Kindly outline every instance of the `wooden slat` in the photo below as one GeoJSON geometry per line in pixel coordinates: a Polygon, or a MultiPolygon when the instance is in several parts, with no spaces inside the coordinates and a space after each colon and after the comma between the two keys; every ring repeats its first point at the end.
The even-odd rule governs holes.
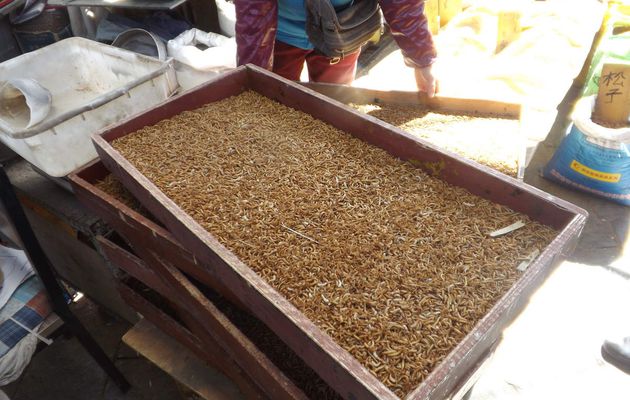
{"type": "Polygon", "coordinates": [[[422,105],[437,111],[456,113],[488,113],[512,119],[520,119],[521,105],[514,103],[509,103],[483,99],[454,98],[438,96],[431,98],[427,97],[425,93],[412,91],[386,91],[363,88],[359,88],[335,84],[304,82],[300,84],[339,102],[338,106],[344,106],[349,103],[360,104],[380,104],[422,105]]]}
{"type": "Polygon", "coordinates": [[[263,400],[267,398],[254,382],[250,381],[244,371],[237,365],[233,361],[216,342],[206,340],[202,341],[187,329],[149,302],[127,285],[121,282],[118,287],[121,297],[133,308],[161,330],[202,358],[211,365],[226,374],[239,388],[245,397],[252,400],[263,400]]]}
{"type": "Polygon", "coordinates": [[[226,377],[203,361],[194,353],[145,319],[142,319],[123,336],[122,341],[169,375],[177,382],[193,392],[203,400],[239,400],[244,398],[236,386],[226,377]]]}

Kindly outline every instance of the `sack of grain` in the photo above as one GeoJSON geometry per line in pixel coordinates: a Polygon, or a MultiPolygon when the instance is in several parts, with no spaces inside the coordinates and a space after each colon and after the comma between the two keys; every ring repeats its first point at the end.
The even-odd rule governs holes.
{"type": "Polygon", "coordinates": [[[556,152],[543,171],[543,176],[549,179],[570,187],[587,192],[626,205],[630,205],[630,125],[618,128],[610,128],[598,124],[591,119],[595,98],[592,96],[581,99],[578,103],[572,117],[573,121],[569,133],[563,140],[556,152]]]}

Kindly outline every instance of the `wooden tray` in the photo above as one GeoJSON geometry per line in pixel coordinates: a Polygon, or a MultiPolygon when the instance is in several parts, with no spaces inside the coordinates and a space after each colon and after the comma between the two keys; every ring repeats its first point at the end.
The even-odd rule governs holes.
{"type": "Polygon", "coordinates": [[[196,89],[180,95],[151,110],[121,122],[92,137],[103,162],[143,204],[154,215],[162,222],[179,242],[204,264],[213,269],[212,276],[280,337],[339,394],[348,399],[394,399],[399,398],[363,366],[267,283],[184,212],[110,145],[111,141],[178,114],[247,90],[253,90],[267,97],[311,115],[386,151],[399,158],[410,161],[447,182],[493,202],[504,205],[537,221],[561,231],[522,276],[479,323],[407,398],[412,399],[441,399],[454,392],[526,303],[530,294],[539,286],[556,263],[572,250],[586,219],[586,212],[571,204],[493,170],[440,149],[376,119],[363,115],[336,101],[254,66],[244,66],[225,74],[196,89]]]}
{"type": "Polygon", "coordinates": [[[330,98],[346,104],[352,103],[357,104],[388,104],[411,105],[424,105],[435,111],[454,113],[471,113],[494,114],[509,119],[519,120],[521,115],[521,108],[520,104],[481,99],[451,98],[438,96],[430,98],[423,93],[399,91],[385,91],[354,87],[336,84],[302,82],[301,85],[314,90],[330,98]]]}

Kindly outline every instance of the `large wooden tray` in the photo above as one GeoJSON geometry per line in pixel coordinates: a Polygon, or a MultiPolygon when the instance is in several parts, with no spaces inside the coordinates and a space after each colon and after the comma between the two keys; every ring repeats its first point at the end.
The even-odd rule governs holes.
{"type": "Polygon", "coordinates": [[[450,394],[458,387],[526,303],[529,296],[542,282],[556,263],[572,250],[586,219],[586,212],[571,204],[493,170],[438,148],[376,119],[361,114],[334,100],[256,67],[244,66],[225,74],[192,91],[184,93],[151,110],[121,122],[92,137],[103,162],[172,234],[185,248],[193,253],[226,290],[236,297],[281,338],[339,394],[348,399],[394,399],[399,398],[345,350],[307,318],[286,299],[185,213],[111,146],[109,142],[180,113],[250,89],[279,102],[309,114],[384,150],[404,160],[408,160],[449,183],[466,189],[472,193],[527,215],[538,222],[560,230],[559,234],[532,264],[524,274],[479,323],[407,398],[412,399],[441,399],[450,394]]]}

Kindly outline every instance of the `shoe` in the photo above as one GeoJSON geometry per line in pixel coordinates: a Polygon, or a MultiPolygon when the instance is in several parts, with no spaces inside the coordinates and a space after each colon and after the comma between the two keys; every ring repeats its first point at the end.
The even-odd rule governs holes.
{"type": "Polygon", "coordinates": [[[618,341],[605,341],[601,348],[602,357],[608,362],[619,369],[628,374],[630,374],[630,335],[618,341]]]}

